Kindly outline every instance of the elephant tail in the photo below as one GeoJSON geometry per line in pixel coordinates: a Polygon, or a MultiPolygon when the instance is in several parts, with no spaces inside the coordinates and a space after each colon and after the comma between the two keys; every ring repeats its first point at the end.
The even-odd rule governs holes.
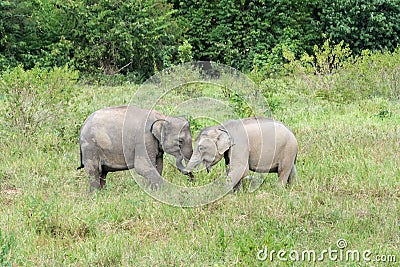
{"type": "Polygon", "coordinates": [[[77,167],[77,170],[84,168],[84,165],[82,161],[82,149],[80,145],[80,165],[81,166],[77,167]]]}

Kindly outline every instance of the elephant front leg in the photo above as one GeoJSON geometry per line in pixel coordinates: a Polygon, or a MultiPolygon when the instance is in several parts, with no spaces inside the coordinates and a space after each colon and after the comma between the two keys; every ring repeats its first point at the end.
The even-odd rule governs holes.
{"type": "Polygon", "coordinates": [[[240,180],[244,177],[248,175],[249,170],[247,166],[242,166],[238,168],[236,168],[232,167],[232,168],[227,176],[226,182],[226,186],[229,191],[239,186],[240,180]]]}
{"type": "Polygon", "coordinates": [[[162,172],[162,169],[158,170],[156,163],[156,157],[152,161],[151,159],[146,157],[147,156],[137,156],[135,160],[135,168],[137,173],[145,178],[149,181],[149,185],[151,189],[156,190],[161,187],[163,183],[163,179],[159,172],[162,172]]]}
{"type": "Polygon", "coordinates": [[[225,166],[226,171],[226,175],[228,176],[230,172],[230,162],[229,153],[227,150],[224,154],[225,166]]]}
{"type": "Polygon", "coordinates": [[[228,151],[230,152],[224,154],[226,166],[227,175],[226,184],[227,189],[231,190],[238,186],[241,179],[249,174],[249,166],[248,161],[249,155],[247,149],[239,149],[237,145],[228,151]]]}
{"type": "Polygon", "coordinates": [[[159,174],[162,176],[163,166],[163,156],[161,155],[162,156],[157,156],[156,161],[156,168],[159,174]]]}

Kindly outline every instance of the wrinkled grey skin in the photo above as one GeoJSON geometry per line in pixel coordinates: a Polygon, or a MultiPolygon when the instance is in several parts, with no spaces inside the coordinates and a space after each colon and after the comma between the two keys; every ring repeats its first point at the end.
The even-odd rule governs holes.
{"type": "Polygon", "coordinates": [[[261,173],[266,173],[277,172],[279,177],[279,181],[282,186],[292,182],[296,179],[297,175],[295,164],[298,149],[298,145],[295,137],[291,131],[283,124],[274,120],[261,117],[253,117],[244,119],[227,121],[221,125],[208,127],[201,131],[196,141],[193,155],[183,172],[190,172],[199,164],[204,163],[206,167],[207,171],[224,157],[227,167],[227,187],[232,188],[237,185],[242,178],[249,175],[249,170],[261,173]]]}
{"type": "Polygon", "coordinates": [[[78,169],[85,168],[89,178],[90,192],[94,189],[101,189],[105,186],[107,173],[135,168],[136,172],[149,180],[152,188],[157,188],[162,184],[163,156],[164,152],[173,155],[176,159],[176,165],[179,170],[183,170],[182,160],[188,161],[192,154],[192,139],[188,122],[185,118],[165,116],[156,111],[141,109],[131,106],[118,106],[105,108],[97,111],[90,115],[83,124],[80,135],[81,165],[78,169]]]}

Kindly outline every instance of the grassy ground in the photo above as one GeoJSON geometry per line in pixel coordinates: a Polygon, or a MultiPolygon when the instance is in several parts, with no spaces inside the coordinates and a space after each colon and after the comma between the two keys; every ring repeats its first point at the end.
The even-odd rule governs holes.
{"type": "MultiPolygon", "coordinates": [[[[299,142],[299,151],[297,167],[299,177],[297,185],[287,189],[278,188],[276,174],[269,174],[261,187],[251,194],[247,190],[248,182],[244,182],[239,190],[209,205],[196,208],[181,208],[165,205],[146,195],[136,184],[128,172],[109,174],[107,190],[91,196],[87,194],[87,180],[84,172],[75,170],[79,163],[78,132],[79,126],[89,113],[101,107],[128,103],[136,86],[118,87],[81,87],[77,96],[79,104],[64,121],[69,125],[74,125],[75,137],[68,141],[50,126],[41,130],[39,135],[27,137],[20,133],[3,131],[7,138],[1,143],[0,198],[0,265],[27,266],[263,266],[396,266],[393,262],[380,263],[373,262],[380,255],[387,256],[394,255],[400,262],[400,154],[400,105],[398,101],[380,97],[362,98],[344,103],[334,101],[294,88],[277,89],[270,97],[274,118],[283,122],[293,130],[299,142]],[[316,251],[315,262],[301,258],[303,251],[316,251]],[[346,252],[360,251],[360,259],[345,259],[346,252]],[[337,243],[342,238],[348,245],[340,250],[337,243]],[[286,261],[278,259],[278,250],[286,251],[280,254],[286,261]],[[364,251],[372,262],[363,260],[364,251]],[[322,254],[324,261],[317,260],[322,254]],[[298,254],[299,260],[293,260],[298,254]]],[[[166,166],[165,175],[182,179],[172,167],[166,166]]],[[[207,175],[203,172],[197,179],[207,175]]],[[[217,167],[214,173],[223,170],[217,167]]],[[[389,256],[385,261],[394,261],[389,256]]]]}

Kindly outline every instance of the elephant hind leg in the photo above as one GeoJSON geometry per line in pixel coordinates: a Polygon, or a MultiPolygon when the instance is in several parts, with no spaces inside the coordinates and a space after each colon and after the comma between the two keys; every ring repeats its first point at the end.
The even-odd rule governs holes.
{"type": "Polygon", "coordinates": [[[288,184],[294,184],[296,182],[297,178],[297,172],[295,164],[293,164],[291,170],[291,171],[288,178],[288,184]]]}
{"type": "Polygon", "coordinates": [[[296,179],[297,175],[297,171],[295,165],[297,155],[293,155],[293,157],[291,157],[283,159],[281,163],[279,164],[278,169],[279,183],[284,186],[289,183],[290,184],[294,183],[296,179]]]}
{"type": "Polygon", "coordinates": [[[283,172],[278,172],[279,182],[280,185],[284,186],[288,183],[289,173],[288,171],[281,171],[283,172]]]}
{"type": "Polygon", "coordinates": [[[89,181],[89,191],[92,192],[96,189],[98,189],[98,190],[102,188],[102,181],[101,177],[104,176],[100,165],[95,161],[93,161],[89,160],[86,164],[85,162],[85,169],[87,173],[89,181]]]}
{"type": "Polygon", "coordinates": [[[292,169],[291,165],[285,164],[280,164],[278,168],[278,172],[279,182],[280,185],[285,186],[289,181],[289,179],[292,169]]]}
{"type": "Polygon", "coordinates": [[[82,160],[82,164],[88,176],[89,186],[89,191],[92,192],[95,190],[99,190],[103,188],[105,184],[105,179],[107,172],[103,168],[101,161],[100,151],[95,146],[94,148],[92,144],[89,146],[82,147],[81,154],[82,160]]]}
{"type": "Polygon", "coordinates": [[[96,189],[101,189],[101,185],[100,174],[99,170],[90,168],[88,171],[89,181],[89,188],[90,192],[92,192],[96,189]]]}
{"type": "Polygon", "coordinates": [[[103,170],[101,173],[100,177],[99,178],[100,187],[98,188],[102,189],[105,188],[106,184],[106,177],[108,172],[103,170]]]}

